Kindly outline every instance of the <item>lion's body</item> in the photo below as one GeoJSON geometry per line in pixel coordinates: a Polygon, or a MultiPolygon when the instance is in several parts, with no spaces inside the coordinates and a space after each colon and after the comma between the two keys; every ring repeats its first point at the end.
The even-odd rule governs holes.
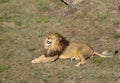
{"type": "Polygon", "coordinates": [[[88,46],[88,45],[74,42],[71,43],[67,46],[62,54],[61,54],[59,58],[81,58],[79,57],[84,56],[84,58],[88,58],[92,56],[93,52],[93,49],[88,46]]]}
{"type": "Polygon", "coordinates": [[[94,54],[93,55],[94,52],[92,48],[86,44],[78,43],[74,42],[70,42],[72,43],[69,43],[68,47],[67,45],[66,47],[62,54],[58,57],[61,59],[65,59],[70,58],[71,59],[80,60],[80,62],[75,66],[80,66],[78,65],[86,63],[86,59],[87,59],[93,56],[94,54]]]}
{"type": "Polygon", "coordinates": [[[32,63],[39,63],[44,62],[42,63],[50,62],[54,61],[59,58],[60,59],[69,59],[67,58],[73,59],[73,58],[77,60],[81,60],[80,61],[77,65],[78,67],[81,63],[82,64],[86,63],[86,59],[89,58],[90,58],[94,55],[97,55],[101,57],[112,57],[110,56],[105,56],[100,54],[96,52],[94,52],[94,51],[89,45],[81,43],[73,42],[69,42],[63,37],[57,33],[55,32],[53,32],[49,34],[46,38],[44,44],[45,51],[44,55],[32,61],[32,63]]]}

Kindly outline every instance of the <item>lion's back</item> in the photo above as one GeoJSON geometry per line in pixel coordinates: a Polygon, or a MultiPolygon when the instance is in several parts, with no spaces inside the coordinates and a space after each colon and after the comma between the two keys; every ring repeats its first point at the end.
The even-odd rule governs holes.
{"type": "Polygon", "coordinates": [[[91,55],[93,51],[93,50],[89,45],[81,43],[73,42],[72,41],[69,45],[69,46],[66,47],[62,54],[63,56],[74,57],[74,56],[79,57],[81,55],[91,56],[91,55]]]}

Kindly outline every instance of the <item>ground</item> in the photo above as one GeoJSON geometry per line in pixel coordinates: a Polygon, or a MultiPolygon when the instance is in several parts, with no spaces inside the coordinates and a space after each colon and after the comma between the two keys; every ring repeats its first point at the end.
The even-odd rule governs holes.
{"type": "Polygon", "coordinates": [[[84,0],[83,2],[76,6],[76,11],[72,12],[67,10],[69,10],[68,6],[59,0],[0,0],[0,83],[120,83],[120,0],[84,0]],[[94,57],[88,60],[87,59],[87,64],[77,67],[75,66],[78,61],[64,60],[58,60],[54,62],[45,64],[31,64],[31,60],[32,60],[40,56],[43,52],[43,41],[46,34],[51,31],[55,31],[61,34],[66,37],[69,41],[74,41],[87,43],[93,47],[97,52],[106,54],[111,56],[114,55],[115,51],[118,52],[114,57],[110,58],[106,58],[94,57]]]}

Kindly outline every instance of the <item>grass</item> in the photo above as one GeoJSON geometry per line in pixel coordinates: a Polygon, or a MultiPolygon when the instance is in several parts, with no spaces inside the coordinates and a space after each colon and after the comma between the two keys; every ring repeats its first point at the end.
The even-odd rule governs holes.
{"type": "Polygon", "coordinates": [[[7,49],[5,50],[9,52],[4,52],[3,55],[4,58],[12,58],[10,57],[14,56],[14,51],[7,49]]]}
{"type": "Polygon", "coordinates": [[[39,11],[44,12],[51,10],[50,9],[49,4],[47,0],[38,0],[38,2],[39,8],[38,6],[39,11]]]}
{"type": "Polygon", "coordinates": [[[0,16],[0,22],[6,21],[10,21],[8,20],[12,18],[11,16],[3,15],[4,16],[0,16]]]}
{"type": "Polygon", "coordinates": [[[36,69],[36,70],[29,73],[29,75],[33,78],[38,78],[39,76],[40,74],[41,76],[41,71],[38,69],[36,69]]]}
{"type": "Polygon", "coordinates": [[[0,35],[1,35],[9,30],[8,28],[3,28],[5,27],[0,26],[0,35]]]}
{"type": "Polygon", "coordinates": [[[0,65],[0,72],[8,71],[7,70],[11,67],[4,65],[0,65]]]}
{"type": "Polygon", "coordinates": [[[111,62],[110,61],[109,65],[111,68],[116,67],[120,68],[120,60],[115,60],[111,62]]]}
{"type": "Polygon", "coordinates": [[[28,83],[28,81],[24,80],[20,80],[19,83],[28,83]]]}
{"type": "Polygon", "coordinates": [[[23,24],[22,20],[13,20],[16,25],[20,26],[24,25],[23,24]]]}
{"type": "Polygon", "coordinates": [[[17,19],[11,16],[5,15],[1,16],[0,17],[0,22],[14,22],[16,25],[21,26],[23,23],[21,19],[19,18],[17,19]]]}
{"type": "Polygon", "coordinates": [[[37,49],[35,48],[29,48],[27,49],[29,52],[34,51],[37,49]]]}
{"type": "Polygon", "coordinates": [[[100,18],[105,19],[107,18],[108,14],[105,12],[100,12],[99,15],[100,18]]]}
{"type": "Polygon", "coordinates": [[[1,83],[3,83],[1,79],[0,82],[1,83]]]}
{"type": "Polygon", "coordinates": [[[43,80],[45,83],[49,83],[49,81],[47,79],[43,78],[43,80]]]}
{"type": "Polygon", "coordinates": [[[106,59],[102,58],[98,57],[99,58],[96,57],[91,59],[92,63],[101,63],[106,59]]]}
{"type": "Polygon", "coordinates": [[[114,32],[113,37],[116,39],[120,38],[120,33],[115,33],[114,32]]]}
{"type": "Polygon", "coordinates": [[[5,44],[3,43],[7,40],[5,38],[1,38],[0,36],[0,45],[5,44]]]}
{"type": "MultiPolygon", "coordinates": [[[[0,45],[3,44],[5,44],[7,42],[10,44],[15,44],[17,42],[15,42],[16,40],[19,36],[18,31],[12,28],[7,27],[9,28],[4,27],[2,28],[1,26],[0,30],[3,30],[1,31],[0,32],[1,33],[0,40],[0,45]]],[[[7,53],[7,52],[6,51],[6,53],[7,53]]]]}
{"type": "Polygon", "coordinates": [[[120,76],[113,76],[115,77],[111,77],[114,78],[116,80],[120,79],[120,76]]]}
{"type": "Polygon", "coordinates": [[[11,0],[0,0],[0,5],[2,3],[6,3],[10,1],[11,0]]]}
{"type": "Polygon", "coordinates": [[[51,17],[45,16],[41,17],[36,21],[39,23],[47,23],[51,21],[51,17]]]}
{"type": "Polygon", "coordinates": [[[5,35],[5,33],[11,31],[10,28],[8,28],[0,26],[0,45],[4,44],[6,40],[10,40],[8,39],[9,37],[5,35]]]}

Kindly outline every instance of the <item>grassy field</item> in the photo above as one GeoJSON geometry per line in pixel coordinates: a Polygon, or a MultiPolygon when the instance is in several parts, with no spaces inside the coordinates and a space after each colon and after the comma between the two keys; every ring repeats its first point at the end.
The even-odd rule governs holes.
{"type": "Polygon", "coordinates": [[[66,11],[68,11],[68,6],[59,0],[0,0],[0,83],[120,83],[120,0],[85,0],[77,6],[76,5],[77,11],[73,13],[70,12],[66,14],[66,11]],[[94,57],[88,60],[87,64],[76,67],[78,61],[64,60],[58,60],[52,63],[42,64],[31,64],[31,60],[32,60],[40,56],[43,52],[43,41],[46,34],[51,31],[55,31],[61,34],[66,37],[69,41],[75,41],[87,43],[91,45],[97,52],[101,53],[105,51],[109,55],[113,55],[116,50],[118,51],[117,55],[111,58],[106,58],[94,57]]]}

